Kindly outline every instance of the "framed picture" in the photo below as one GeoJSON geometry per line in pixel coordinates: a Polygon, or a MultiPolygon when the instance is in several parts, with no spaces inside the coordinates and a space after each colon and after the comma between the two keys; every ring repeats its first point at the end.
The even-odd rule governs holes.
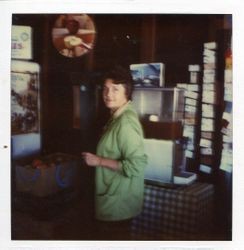
{"type": "Polygon", "coordinates": [[[146,63],[144,64],[131,64],[130,67],[135,88],[136,87],[164,87],[165,82],[164,77],[164,68],[165,68],[163,63],[146,63]]]}

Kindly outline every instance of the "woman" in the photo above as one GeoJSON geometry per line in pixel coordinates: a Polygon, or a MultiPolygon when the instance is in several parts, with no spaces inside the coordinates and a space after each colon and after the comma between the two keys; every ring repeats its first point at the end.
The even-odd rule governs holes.
{"type": "Polygon", "coordinates": [[[110,111],[111,117],[104,129],[103,134],[98,144],[96,155],[86,152],[82,153],[84,160],[88,166],[96,167],[95,186],[95,202],[96,218],[99,222],[98,224],[107,239],[129,239],[129,230],[131,219],[141,212],[143,202],[144,184],[144,169],[147,163],[147,157],[144,152],[143,139],[143,132],[138,117],[131,104],[132,88],[132,81],[130,73],[121,68],[115,68],[106,74],[103,89],[103,98],[105,105],[110,111]]]}

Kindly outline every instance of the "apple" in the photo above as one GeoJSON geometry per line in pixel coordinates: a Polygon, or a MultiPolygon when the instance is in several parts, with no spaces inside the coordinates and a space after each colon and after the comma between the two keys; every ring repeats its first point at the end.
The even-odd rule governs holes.
{"type": "Polygon", "coordinates": [[[34,159],[32,162],[32,166],[35,168],[37,168],[44,163],[39,159],[34,159]]]}

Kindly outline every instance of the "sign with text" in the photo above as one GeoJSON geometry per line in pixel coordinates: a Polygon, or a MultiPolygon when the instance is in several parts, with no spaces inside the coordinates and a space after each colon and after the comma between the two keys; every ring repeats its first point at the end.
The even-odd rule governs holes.
{"type": "Polygon", "coordinates": [[[12,27],[11,46],[11,58],[14,59],[25,59],[29,60],[32,59],[32,28],[29,26],[19,26],[13,25],[12,27]]]}

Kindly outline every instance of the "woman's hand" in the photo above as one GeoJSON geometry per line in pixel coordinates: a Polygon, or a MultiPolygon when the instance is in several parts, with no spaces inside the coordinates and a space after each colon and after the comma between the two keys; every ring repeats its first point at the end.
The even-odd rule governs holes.
{"type": "Polygon", "coordinates": [[[85,162],[88,166],[92,166],[94,167],[98,166],[103,167],[110,169],[114,171],[119,171],[120,169],[119,162],[116,160],[111,159],[107,158],[104,158],[88,152],[82,152],[82,157],[85,162]]]}
{"type": "Polygon", "coordinates": [[[101,157],[98,156],[94,154],[87,152],[82,152],[82,157],[85,162],[88,166],[95,166],[93,167],[101,165],[101,161],[102,161],[101,157]]]}

